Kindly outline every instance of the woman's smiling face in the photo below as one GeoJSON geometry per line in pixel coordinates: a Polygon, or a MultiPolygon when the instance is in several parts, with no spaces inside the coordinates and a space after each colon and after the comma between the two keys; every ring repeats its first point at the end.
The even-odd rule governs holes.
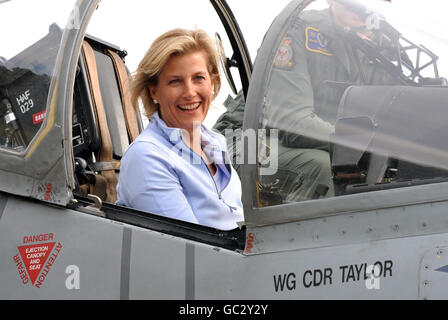
{"type": "Polygon", "coordinates": [[[204,51],[193,52],[171,57],[166,64],[158,78],[158,84],[150,88],[151,94],[153,99],[157,100],[160,106],[159,110],[161,117],[167,125],[167,126],[184,129],[191,133],[196,121],[196,125],[202,123],[208,112],[212,97],[212,92],[214,85],[213,81],[208,70],[208,60],[204,51]]]}

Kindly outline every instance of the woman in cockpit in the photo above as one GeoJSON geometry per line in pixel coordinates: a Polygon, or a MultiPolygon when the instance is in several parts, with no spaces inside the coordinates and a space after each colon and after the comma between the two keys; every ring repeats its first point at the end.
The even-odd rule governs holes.
{"type": "Polygon", "coordinates": [[[210,104],[217,95],[221,84],[215,48],[211,39],[204,31],[176,29],[163,34],[155,40],[139,65],[133,80],[132,99],[134,106],[138,106],[138,100],[142,102],[149,121],[148,126],[130,146],[121,161],[121,171],[117,188],[118,198],[117,204],[131,207],[148,212],[224,230],[236,229],[238,222],[244,220],[241,199],[241,184],[238,176],[230,164],[227,153],[225,138],[202,125],[209,109],[210,104]]]}

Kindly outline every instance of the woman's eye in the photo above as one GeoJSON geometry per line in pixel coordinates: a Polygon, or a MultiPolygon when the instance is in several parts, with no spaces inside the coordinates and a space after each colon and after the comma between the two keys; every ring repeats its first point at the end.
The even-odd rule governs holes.
{"type": "Polygon", "coordinates": [[[179,79],[172,79],[174,80],[170,80],[169,83],[170,84],[175,84],[179,82],[179,79]]]}

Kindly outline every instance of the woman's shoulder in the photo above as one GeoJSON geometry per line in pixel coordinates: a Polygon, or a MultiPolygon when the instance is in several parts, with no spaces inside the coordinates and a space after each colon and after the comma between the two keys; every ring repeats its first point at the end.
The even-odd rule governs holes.
{"type": "Polygon", "coordinates": [[[139,156],[140,157],[160,157],[166,156],[170,154],[170,146],[163,135],[156,130],[152,130],[149,124],[134,141],[130,145],[126,151],[123,158],[139,156]]]}

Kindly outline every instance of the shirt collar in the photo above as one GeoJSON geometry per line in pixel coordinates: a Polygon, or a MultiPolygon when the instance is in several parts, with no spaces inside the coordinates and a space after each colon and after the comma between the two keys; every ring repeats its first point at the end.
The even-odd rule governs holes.
{"type": "MultiPolygon", "coordinates": [[[[211,161],[215,162],[217,164],[223,164],[228,163],[225,161],[226,157],[226,143],[225,138],[221,135],[214,132],[201,124],[201,145],[204,151],[211,161]]],[[[169,141],[174,145],[178,146],[182,149],[187,148],[186,144],[182,143],[182,133],[180,128],[168,127],[161,117],[157,111],[151,118],[154,123],[154,125],[165,137],[169,141]],[[186,148],[182,148],[183,145],[186,148]]],[[[191,150],[190,148],[187,149],[191,150]]]]}

